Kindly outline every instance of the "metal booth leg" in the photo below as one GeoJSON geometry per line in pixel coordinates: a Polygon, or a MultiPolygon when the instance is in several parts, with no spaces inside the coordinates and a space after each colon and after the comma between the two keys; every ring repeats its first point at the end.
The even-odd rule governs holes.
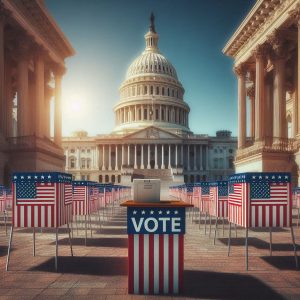
{"type": "Polygon", "coordinates": [[[12,243],[13,235],[13,226],[11,226],[10,236],[9,240],[8,251],[6,263],[6,271],[10,270],[9,269],[10,255],[12,243]]]}
{"type": "Polygon", "coordinates": [[[4,213],[4,217],[5,231],[6,237],[7,235],[7,212],[5,209],[4,213]]]}
{"type": "Polygon", "coordinates": [[[246,271],[248,271],[248,228],[247,226],[246,231],[245,245],[246,259],[246,271]]]}
{"type": "Polygon", "coordinates": [[[92,218],[90,214],[89,216],[90,230],[91,238],[93,236],[92,233],[92,218]]]}
{"type": "Polygon", "coordinates": [[[87,244],[87,217],[85,214],[85,247],[87,244]]]}
{"type": "Polygon", "coordinates": [[[71,251],[71,256],[73,256],[72,242],[71,235],[71,230],[69,226],[69,222],[67,225],[69,238],[70,249],[71,251]]]}
{"type": "Polygon", "coordinates": [[[206,231],[207,217],[207,212],[205,212],[205,234],[206,236],[206,231]]]}
{"type": "Polygon", "coordinates": [[[293,245],[294,253],[296,268],[298,268],[298,262],[297,251],[296,247],[294,233],[292,225],[291,227],[291,233],[292,241],[293,245]]]}
{"type": "Polygon", "coordinates": [[[211,219],[212,219],[210,214],[209,217],[209,238],[211,235],[211,219]]]}
{"type": "Polygon", "coordinates": [[[229,222],[229,229],[228,244],[228,257],[230,255],[231,241],[231,222],[229,222]]]}
{"type": "Polygon", "coordinates": [[[272,256],[272,227],[269,227],[270,237],[270,256],[272,256]]]}
{"type": "Polygon", "coordinates": [[[33,227],[33,255],[35,258],[36,252],[35,237],[35,227],[33,227]]]}
{"type": "Polygon", "coordinates": [[[77,232],[77,237],[79,235],[78,224],[78,217],[79,216],[75,215],[75,220],[77,232]]]}
{"type": "Polygon", "coordinates": [[[55,270],[57,273],[58,269],[58,228],[56,228],[56,235],[55,233],[56,238],[56,242],[55,257],[55,270]]]}
{"type": "Polygon", "coordinates": [[[225,234],[225,221],[223,216],[222,220],[222,224],[223,238],[225,234]]]}
{"type": "Polygon", "coordinates": [[[72,239],[73,237],[73,216],[72,216],[70,224],[70,228],[72,239]]]}
{"type": "Polygon", "coordinates": [[[235,224],[235,228],[236,238],[238,237],[237,230],[237,224],[235,224]]]}
{"type": "Polygon", "coordinates": [[[199,230],[201,227],[201,211],[199,207],[199,230]]]}
{"type": "Polygon", "coordinates": [[[216,217],[215,221],[215,225],[214,238],[214,246],[215,244],[217,231],[218,217],[216,217]]]}

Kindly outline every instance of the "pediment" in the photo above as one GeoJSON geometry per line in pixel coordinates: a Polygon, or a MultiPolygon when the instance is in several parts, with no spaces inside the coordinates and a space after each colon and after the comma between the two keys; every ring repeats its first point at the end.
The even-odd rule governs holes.
{"type": "Polygon", "coordinates": [[[139,130],[124,137],[124,138],[129,139],[148,139],[152,140],[159,139],[176,139],[181,138],[177,135],[162,129],[153,126],[149,126],[149,127],[139,130]]]}

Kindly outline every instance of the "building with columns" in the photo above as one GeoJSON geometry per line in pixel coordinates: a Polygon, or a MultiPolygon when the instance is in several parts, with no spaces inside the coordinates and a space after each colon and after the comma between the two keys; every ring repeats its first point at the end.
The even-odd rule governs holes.
{"type": "Polygon", "coordinates": [[[213,179],[223,179],[233,172],[233,163],[236,147],[236,138],[231,137],[231,131],[219,131],[214,138],[204,134],[194,134],[189,127],[189,106],[184,100],[184,89],[178,78],[175,68],[159,50],[158,45],[159,38],[154,25],[154,18],[152,14],[150,28],[145,36],[146,46],[142,54],[135,59],[128,69],[125,80],[120,87],[120,99],[114,108],[116,124],[111,134],[89,137],[86,132],[77,132],[71,137],[62,138],[66,157],[66,171],[73,174],[76,179],[86,179],[104,182],[113,182],[125,184],[130,184],[133,178],[161,178],[163,186],[167,187],[171,184],[213,179]]]}
{"type": "Polygon", "coordinates": [[[222,52],[234,59],[234,70],[237,76],[238,84],[238,148],[235,162],[236,172],[255,171],[291,171],[296,185],[299,177],[300,153],[299,149],[300,145],[300,98],[299,94],[300,82],[300,0],[258,0],[254,6],[225,46],[222,52]]]}
{"type": "Polygon", "coordinates": [[[74,50],[47,10],[42,0],[0,0],[0,183],[9,184],[11,172],[16,171],[63,171],[65,161],[64,154],[61,144],[61,118],[61,83],[65,68],[64,59],[74,54],[74,50]],[[54,101],[55,110],[54,117],[54,141],[50,136],[50,101],[54,101]]]}

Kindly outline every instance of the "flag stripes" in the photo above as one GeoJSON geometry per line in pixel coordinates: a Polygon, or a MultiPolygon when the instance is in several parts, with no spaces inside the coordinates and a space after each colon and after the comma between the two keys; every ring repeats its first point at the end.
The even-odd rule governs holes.
{"type": "Polygon", "coordinates": [[[181,273],[183,270],[183,234],[128,234],[129,243],[128,248],[129,266],[128,281],[129,293],[140,294],[155,294],[178,293],[182,287],[182,277],[181,273]]]}

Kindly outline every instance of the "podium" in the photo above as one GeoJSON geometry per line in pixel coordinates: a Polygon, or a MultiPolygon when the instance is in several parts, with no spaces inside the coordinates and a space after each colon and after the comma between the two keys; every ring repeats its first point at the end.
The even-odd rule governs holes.
{"type": "Polygon", "coordinates": [[[185,208],[194,206],[193,205],[180,201],[141,202],[128,201],[121,203],[121,206],[127,207],[128,258],[128,292],[131,294],[178,294],[182,290],[184,261],[184,245],[185,223],[185,208]]]}

